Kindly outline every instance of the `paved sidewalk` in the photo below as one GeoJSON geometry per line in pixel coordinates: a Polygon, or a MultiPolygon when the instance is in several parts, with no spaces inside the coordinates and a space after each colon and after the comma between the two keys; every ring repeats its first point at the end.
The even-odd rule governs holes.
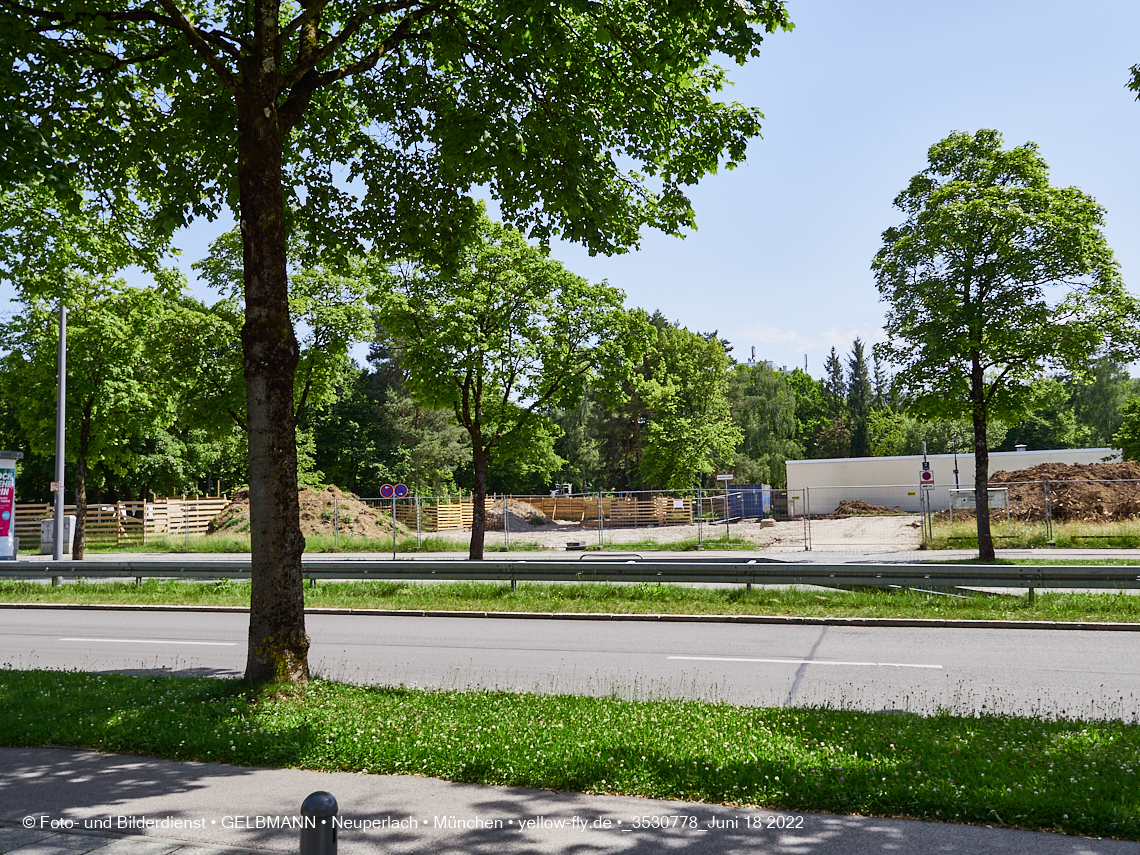
{"type": "Polygon", "coordinates": [[[709,855],[870,855],[874,853],[947,853],[951,855],[1137,855],[1140,843],[930,822],[739,809],[723,806],[452,783],[429,778],[244,768],[204,763],[185,763],[57,748],[0,748],[0,852],[21,855],[169,855],[232,855],[255,852],[297,852],[299,831],[290,827],[305,796],[320,789],[334,793],[340,804],[339,852],[344,854],[417,853],[447,855],[585,855],[589,853],[709,855]]]}

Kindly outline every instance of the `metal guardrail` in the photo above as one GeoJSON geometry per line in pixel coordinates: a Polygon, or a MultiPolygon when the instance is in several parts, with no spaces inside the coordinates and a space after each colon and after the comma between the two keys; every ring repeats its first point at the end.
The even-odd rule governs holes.
{"type": "MultiPolygon", "coordinates": [[[[568,561],[485,560],[406,560],[323,560],[303,563],[302,574],[308,580],[503,581],[512,582],[584,582],[779,585],[801,584],[843,588],[867,587],[932,589],[975,588],[1091,588],[1140,589],[1140,566],[892,564],[804,564],[742,559],[568,561]]],[[[209,579],[246,579],[251,575],[249,560],[189,560],[56,562],[22,560],[0,568],[0,579],[38,579],[54,577],[94,579],[118,578],[209,579]]]]}

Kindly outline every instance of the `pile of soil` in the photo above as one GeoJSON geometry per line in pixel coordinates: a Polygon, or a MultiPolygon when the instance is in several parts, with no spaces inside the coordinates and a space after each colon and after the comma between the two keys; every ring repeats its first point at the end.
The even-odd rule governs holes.
{"type": "MultiPolygon", "coordinates": [[[[991,486],[1009,486],[1010,518],[1029,521],[1039,521],[1045,519],[1045,492],[1043,482],[1049,481],[1052,518],[1057,521],[1077,521],[1104,522],[1130,519],[1140,514],[1140,462],[1129,461],[1120,463],[1080,464],[1045,463],[1022,470],[996,472],[990,479],[991,486]]],[[[955,519],[972,519],[973,511],[954,510],[955,519]]],[[[990,512],[994,518],[1003,518],[1005,511],[997,509],[990,512]]]]}
{"type": "Polygon", "coordinates": [[[859,516],[898,515],[902,512],[897,508],[871,505],[863,500],[841,500],[835,511],[822,517],[822,519],[844,519],[850,517],[859,516]]]}
{"type": "MultiPolygon", "coordinates": [[[[334,532],[333,501],[335,496],[337,507],[337,527],[341,536],[358,537],[391,537],[392,532],[390,516],[331,485],[319,490],[303,486],[299,491],[300,509],[300,524],[303,535],[321,534],[332,536],[334,532]]],[[[209,532],[247,533],[250,529],[250,506],[248,489],[235,491],[232,502],[216,516],[208,528],[209,532]]],[[[397,524],[398,532],[406,531],[405,525],[397,524]]]]}
{"type": "MultiPolygon", "coordinates": [[[[510,532],[523,533],[527,531],[540,531],[561,528],[538,508],[524,501],[508,498],[507,504],[510,532]]],[[[488,497],[486,507],[486,530],[491,531],[503,531],[503,503],[501,498],[496,500],[488,497]]]]}

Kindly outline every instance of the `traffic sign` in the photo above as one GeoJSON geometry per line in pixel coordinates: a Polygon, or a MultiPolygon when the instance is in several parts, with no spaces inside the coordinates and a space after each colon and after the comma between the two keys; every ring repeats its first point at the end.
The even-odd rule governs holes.
{"type": "Polygon", "coordinates": [[[920,474],[920,479],[922,483],[929,483],[933,485],[933,472],[929,470],[923,470],[920,474]]]}
{"type": "Polygon", "coordinates": [[[407,486],[403,483],[399,483],[394,486],[394,494],[396,498],[403,498],[407,496],[408,490],[407,486]]]}
{"type": "Polygon", "coordinates": [[[716,474],[716,480],[721,481],[730,481],[734,479],[734,475],[730,473],[730,474],[716,474]]]}
{"type": "Polygon", "coordinates": [[[380,487],[380,497],[387,499],[394,497],[394,489],[393,485],[385,483],[380,487]]]}

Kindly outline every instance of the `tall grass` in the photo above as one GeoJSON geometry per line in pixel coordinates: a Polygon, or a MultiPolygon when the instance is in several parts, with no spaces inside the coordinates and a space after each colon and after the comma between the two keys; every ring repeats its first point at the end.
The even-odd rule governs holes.
{"type": "MultiPolygon", "coordinates": [[[[1044,521],[1024,521],[995,518],[991,520],[991,530],[997,548],[1140,548],[1140,519],[1099,523],[1091,522],[1054,522],[1052,526],[1053,537],[1051,544],[1044,521]]],[[[972,519],[934,523],[933,549],[972,548],[977,546],[976,522],[972,519]]]]}

